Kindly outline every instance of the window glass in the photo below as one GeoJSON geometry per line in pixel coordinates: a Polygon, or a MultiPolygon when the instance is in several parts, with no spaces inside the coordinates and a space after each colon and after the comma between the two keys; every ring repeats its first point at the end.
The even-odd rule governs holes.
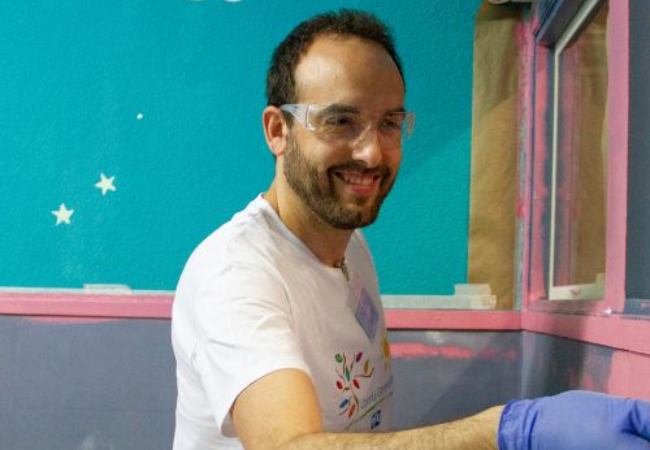
{"type": "Polygon", "coordinates": [[[607,167],[607,80],[608,74],[606,44],[608,7],[606,2],[588,1],[567,29],[556,45],[554,62],[555,70],[553,149],[553,179],[550,263],[550,299],[581,299],[602,298],[605,268],[607,167]]]}

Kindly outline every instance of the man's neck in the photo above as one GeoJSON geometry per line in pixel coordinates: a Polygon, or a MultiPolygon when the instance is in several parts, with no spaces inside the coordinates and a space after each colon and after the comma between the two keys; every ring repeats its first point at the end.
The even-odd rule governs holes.
{"type": "Polygon", "coordinates": [[[284,189],[279,188],[276,180],[271,185],[269,189],[262,197],[273,207],[280,219],[295,236],[302,241],[323,264],[333,267],[340,267],[350,238],[354,230],[343,230],[337,229],[324,222],[313,213],[295,194],[288,186],[284,189]]]}

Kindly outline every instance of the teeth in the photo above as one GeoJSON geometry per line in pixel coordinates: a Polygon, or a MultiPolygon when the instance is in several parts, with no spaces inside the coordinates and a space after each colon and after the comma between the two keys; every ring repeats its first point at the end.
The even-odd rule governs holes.
{"type": "Polygon", "coordinates": [[[374,180],[374,176],[370,175],[371,176],[364,176],[359,174],[349,173],[342,173],[341,176],[345,182],[351,183],[359,185],[368,186],[372,184],[374,180]]]}

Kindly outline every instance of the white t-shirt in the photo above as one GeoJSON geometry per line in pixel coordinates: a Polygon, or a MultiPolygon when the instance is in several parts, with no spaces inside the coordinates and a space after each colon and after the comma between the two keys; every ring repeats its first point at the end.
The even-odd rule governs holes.
{"type": "Polygon", "coordinates": [[[248,207],[208,237],[194,252],[187,263],[177,287],[172,316],[172,339],[177,365],[178,393],[174,450],[200,450],[243,447],[234,432],[229,411],[236,397],[249,385],[261,377],[274,371],[289,368],[300,369],[310,375],[316,390],[326,431],[389,431],[391,424],[393,383],[390,355],[374,265],[368,248],[360,230],[353,233],[345,254],[349,281],[341,270],[324,265],[281,221],[273,209],[260,195],[248,207]]]}

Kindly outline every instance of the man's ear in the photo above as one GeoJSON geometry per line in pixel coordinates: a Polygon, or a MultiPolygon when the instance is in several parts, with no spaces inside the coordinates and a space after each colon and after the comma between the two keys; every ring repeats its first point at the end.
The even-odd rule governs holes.
{"type": "Polygon", "coordinates": [[[286,138],[288,131],[286,123],[282,116],[282,112],[277,106],[268,106],[264,109],[262,118],[265,137],[268,147],[275,157],[281,156],[284,152],[286,148],[287,142],[286,138]]]}

